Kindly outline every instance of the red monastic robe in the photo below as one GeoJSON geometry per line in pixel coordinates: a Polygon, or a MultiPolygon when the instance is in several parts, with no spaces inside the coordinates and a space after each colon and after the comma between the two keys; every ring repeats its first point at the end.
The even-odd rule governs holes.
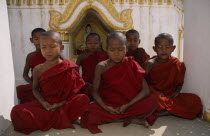
{"type": "MultiPolygon", "coordinates": [[[[27,84],[25,85],[21,85],[16,87],[17,95],[18,99],[19,97],[20,103],[24,103],[29,102],[35,99],[32,92],[32,84],[27,84]]],[[[42,56],[41,52],[37,52],[31,59],[30,61],[30,65],[31,73],[33,73],[33,68],[39,64],[40,64],[44,63],[46,59],[42,56]]]]}
{"type": "MultiPolygon", "coordinates": [[[[166,96],[170,96],[171,95],[176,91],[176,87],[178,86],[182,86],[184,82],[184,77],[186,69],[184,63],[180,61],[176,58],[171,56],[169,60],[168,61],[157,66],[151,70],[148,74],[147,78],[149,87],[152,92],[157,96],[158,100],[158,112],[166,110],[175,115],[178,116],[185,118],[192,119],[194,118],[201,112],[202,108],[201,100],[200,99],[197,95],[189,93],[179,93],[181,94],[174,98],[166,98],[156,92],[160,92],[162,93],[166,96]]],[[[154,56],[152,59],[155,58],[154,56]]]]}
{"type": "Polygon", "coordinates": [[[64,100],[68,100],[62,107],[55,111],[49,111],[45,110],[37,100],[28,103],[17,105],[12,109],[11,113],[11,117],[13,125],[15,130],[21,132],[25,134],[29,134],[34,131],[37,130],[47,131],[51,128],[59,129],[68,128],[74,128],[72,122],[82,115],[86,111],[88,110],[89,99],[86,95],[82,94],[77,94],[77,93],[85,83],[78,73],[78,66],[74,63],[70,61],[65,59],[60,63],[56,65],[44,72],[40,75],[39,80],[41,92],[45,100],[51,104],[58,103],[64,100]]]}
{"type": "Polygon", "coordinates": [[[82,69],[82,77],[84,81],[89,83],[91,84],[93,83],[95,68],[98,63],[107,59],[108,59],[108,55],[105,52],[99,51],[96,52],[88,56],[84,59],[83,59],[81,63],[82,69]]]}
{"type": "Polygon", "coordinates": [[[135,60],[136,61],[137,61],[140,66],[143,67],[145,61],[149,59],[150,57],[145,51],[143,48],[137,48],[136,50],[131,52],[127,52],[126,56],[133,56],[135,60]]]}
{"type": "MultiPolygon", "coordinates": [[[[122,61],[122,62],[114,66],[106,71],[102,74],[102,78],[101,85],[99,91],[98,91],[100,96],[105,104],[114,108],[118,108],[125,104],[129,103],[132,99],[134,99],[141,90],[142,88],[142,80],[145,73],[145,71],[136,63],[132,57],[127,58],[126,56],[122,61]]],[[[144,98],[130,107],[125,113],[119,114],[112,114],[106,111],[96,103],[91,103],[89,106],[89,111],[83,116],[82,117],[81,122],[81,126],[89,129],[91,133],[97,133],[102,132],[98,129],[97,125],[115,120],[122,118],[138,115],[153,112],[156,108],[156,104],[155,97],[154,99],[152,95],[148,97],[144,98]]]]}
{"type": "MultiPolygon", "coordinates": [[[[84,81],[90,84],[94,83],[93,82],[95,69],[96,65],[100,62],[108,59],[109,58],[107,54],[106,53],[101,51],[98,51],[88,56],[84,59],[83,59],[81,63],[82,69],[82,77],[84,81]]],[[[82,89],[81,93],[83,93],[87,95],[91,98],[91,86],[84,86],[82,89]]]]}

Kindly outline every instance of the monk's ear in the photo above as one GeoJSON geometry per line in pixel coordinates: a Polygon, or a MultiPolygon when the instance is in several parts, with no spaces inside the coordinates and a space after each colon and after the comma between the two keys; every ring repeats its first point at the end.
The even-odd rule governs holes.
{"type": "Polygon", "coordinates": [[[61,52],[62,51],[64,50],[64,45],[60,45],[61,52]]]}
{"type": "Polygon", "coordinates": [[[31,43],[33,43],[33,38],[30,38],[31,43]]]}
{"type": "Polygon", "coordinates": [[[156,53],[156,49],[155,46],[153,46],[153,49],[156,53]]]}
{"type": "Polygon", "coordinates": [[[173,45],[172,51],[174,51],[176,47],[176,45],[173,45]]]}
{"type": "Polygon", "coordinates": [[[140,45],[141,41],[139,38],[139,43],[140,45]]]}

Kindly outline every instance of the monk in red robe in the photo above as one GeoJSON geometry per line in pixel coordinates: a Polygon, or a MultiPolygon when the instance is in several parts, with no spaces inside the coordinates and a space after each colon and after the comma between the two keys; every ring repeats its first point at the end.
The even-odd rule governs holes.
{"type": "Polygon", "coordinates": [[[46,60],[43,64],[38,65],[34,68],[33,75],[33,94],[37,100],[27,103],[18,105],[14,107],[11,112],[11,117],[13,125],[15,130],[25,134],[29,134],[34,131],[37,130],[47,131],[51,128],[59,129],[68,128],[74,128],[72,122],[76,120],[88,110],[89,99],[85,94],[76,94],[81,88],[84,84],[84,82],[80,76],[78,72],[78,66],[74,63],[66,59],[62,60],[60,58],[60,53],[63,48],[62,42],[59,33],[53,31],[49,31],[41,34],[41,49],[42,53],[46,60]]]}
{"type": "Polygon", "coordinates": [[[155,45],[153,48],[157,54],[158,55],[153,57],[145,63],[145,69],[148,73],[146,77],[150,90],[157,96],[158,102],[158,107],[157,111],[159,116],[171,114],[181,117],[191,119],[195,118],[202,110],[202,106],[200,98],[197,95],[189,93],[180,93],[181,90],[184,82],[184,77],[186,69],[184,63],[180,61],[175,57],[171,56],[171,54],[174,50],[176,46],[173,45],[173,39],[171,35],[166,33],[163,33],[158,35],[155,39],[155,45]]]}
{"type": "Polygon", "coordinates": [[[149,95],[149,90],[145,80],[143,78],[145,72],[137,63],[132,57],[130,58],[125,57],[126,51],[126,37],[122,33],[118,32],[114,32],[109,34],[107,40],[107,51],[110,59],[100,62],[96,67],[95,76],[93,84],[93,89],[92,94],[95,102],[90,104],[88,112],[82,116],[81,122],[81,126],[89,129],[91,133],[98,133],[102,131],[96,126],[104,123],[123,118],[125,118],[124,126],[126,126],[133,121],[130,119],[140,119],[138,120],[146,124],[146,118],[150,116],[156,109],[156,102],[154,97],[149,95]]]}
{"type": "Polygon", "coordinates": [[[127,50],[126,56],[133,56],[135,60],[136,61],[137,61],[140,66],[143,67],[144,64],[146,60],[150,58],[150,56],[146,53],[144,49],[140,47],[138,47],[141,41],[140,38],[139,32],[133,29],[130,30],[126,32],[127,44],[128,52],[127,50]]]}
{"type": "Polygon", "coordinates": [[[37,28],[32,31],[31,36],[33,38],[30,38],[31,43],[33,43],[36,49],[35,51],[28,54],[26,60],[25,66],[24,68],[23,77],[29,84],[17,86],[16,88],[17,92],[17,96],[21,103],[29,102],[35,99],[32,92],[32,86],[33,78],[29,76],[29,72],[31,69],[31,73],[33,73],[33,69],[36,65],[44,63],[46,59],[42,56],[40,49],[40,47],[39,38],[42,32],[45,32],[45,30],[41,28],[37,28]]]}
{"type": "Polygon", "coordinates": [[[100,37],[98,34],[94,33],[90,33],[86,38],[86,49],[83,53],[79,55],[77,60],[76,63],[77,65],[82,67],[82,77],[85,82],[86,82],[86,86],[84,86],[81,92],[87,94],[90,98],[91,96],[91,88],[93,81],[94,77],[94,73],[96,65],[100,62],[105,60],[108,59],[108,55],[105,52],[101,51],[100,52],[101,45],[100,47],[101,42],[100,37]]]}

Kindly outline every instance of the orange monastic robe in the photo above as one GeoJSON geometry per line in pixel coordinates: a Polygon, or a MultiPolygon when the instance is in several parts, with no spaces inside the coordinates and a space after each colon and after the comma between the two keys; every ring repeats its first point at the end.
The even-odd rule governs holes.
{"type": "Polygon", "coordinates": [[[78,66],[74,63],[70,61],[65,59],[60,63],[47,70],[40,75],[39,80],[41,92],[45,100],[51,104],[58,103],[64,100],[68,100],[62,107],[57,110],[53,111],[49,111],[45,110],[37,100],[28,103],[16,105],[11,112],[11,119],[15,130],[25,134],[29,134],[34,131],[37,130],[47,131],[51,128],[59,129],[68,128],[74,128],[72,122],[82,115],[87,109],[88,111],[89,99],[86,95],[82,94],[76,94],[81,88],[84,84],[83,80],[80,76],[78,72],[78,66]]]}
{"type": "MultiPolygon", "coordinates": [[[[21,85],[16,87],[17,95],[18,99],[19,97],[20,103],[24,103],[29,102],[35,99],[32,92],[32,84],[27,84],[25,85],[21,85]]],[[[38,52],[32,57],[30,61],[30,65],[31,73],[33,73],[33,68],[39,64],[40,64],[44,63],[46,59],[42,56],[41,52],[42,51],[38,52]]]]}
{"type": "MultiPolygon", "coordinates": [[[[180,61],[176,58],[172,56],[171,56],[169,60],[168,61],[157,66],[151,70],[148,74],[147,79],[150,90],[156,94],[158,99],[158,112],[166,110],[175,115],[178,116],[185,118],[192,119],[194,118],[201,112],[202,108],[201,100],[200,99],[197,95],[189,93],[180,93],[177,97],[173,98],[168,98],[161,95],[156,92],[160,92],[162,93],[166,96],[170,96],[171,95],[176,91],[176,87],[178,86],[182,86],[184,82],[184,77],[186,69],[184,63],[180,61]]],[[[152,58],[153,60],[156,56],[152,58]]]]}
{"type": "Polygon", "coordinates": [[[136,50],[131,52],[127,52],[126,56],[133,56],[136,62],[138,62],[138,63],[142,68],[143,66],[145,61],[149,59],[150,57],[145,51],[143,48],[137,48],[136,50]]]}
{"type": "MultiPolygon", "coordinates": [[[[98,92],[100,96],[105,104],[114,108],[118,108],[125,104],[129,103],[132,99],[134,99],[141,90],[142,88],[142,80],[145,73],[145,72],[137,63],[132,57],[125,57],[120,63],[114,66],[103,73],[102,74],[102,80],[100,86],[100,88],[98,92]]],[[[145,114],[149,113],[151,114],[156,108],[157,107],[155,99],[152,95],[142,99],[130,107],[125,113],[119,114],[112,114],[106,111],[96,103],[91,103],[89,107],[89,111],[83,116],[82,115],[81,126],[89,129],[91,133],[98,133],[102,131],[100,130],[96,127],[100,124],[101,124],[122,118],[145,114]]]]}

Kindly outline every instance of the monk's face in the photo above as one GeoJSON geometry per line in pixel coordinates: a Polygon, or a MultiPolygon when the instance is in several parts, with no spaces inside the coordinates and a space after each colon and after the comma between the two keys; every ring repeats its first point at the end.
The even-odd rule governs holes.
{"type": "Polygon", "coordinates": [[[154,51],[156,52],[158,57],[163,60],[167,60],[171,55],[171,54],[174,50],[176,47],[177,46],[173,46],[168,39],[160,39],[158,43],[158,44],[153,47],[154,51]]]}
{"type": "Polygon", "coordinates": [[[40,49],[40,38],[41,32],[36,32],[34,33],[32,38],[30,38],[31,43],[33,43],[37,49],[40,49]]]}
{"type": "Polygon", "coordinates": [[[100,47],[100,42],[97,36],[91,36],[87,38],[86,45],[86,49],[91,52],[96,52],[100,47]]]}
{"type": "Polygon", "coordinates": [[[54,60],[60,57],[60,54],[64,47],[65,46],[61,45],[51,37],[50,36],[46,36],[46,37],[41,38],[41,43],[40,45],[42,54],[45,58],[47,60],[54,60]]]}
{"type": "Polygon", "coordinates": [[[131,50],[132,51],[137,49],[139,44],[140,44],[140,40],[137,34],[128,34],[126,38],[127,38],[127,46],[128,50],[131,50]]]}
{"type": "Polygon", "coordinates": [[[107,51],[108,54],[110,58],[113,62],[118,63],[125,57],[126,53],[126,45],[122,45],[122,42],[119,41],[121,40],[113,39],[110,41],[109,40],[109,45],[106,46],[108,46],[107,51]]]}

